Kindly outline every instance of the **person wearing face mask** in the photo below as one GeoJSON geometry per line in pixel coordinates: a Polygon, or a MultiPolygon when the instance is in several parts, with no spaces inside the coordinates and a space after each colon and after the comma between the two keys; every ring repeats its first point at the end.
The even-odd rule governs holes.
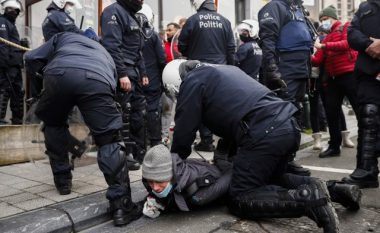
{"type": "Polygon", "coordinates": [[[240,68],[250,76],[256,80],[259,81],[260,70],[261,66],[262,55],[262,51],[258,44],[258,32],[259,28],[257,20],[245,20],[240,24],[239,24],[237,28],[239,35],[240,39],[243,43],[239,47],[236,53],[237,63],[238,67],[240,68]]]}
{"type": "Polygon", "coordinates": [[[197,159],[181,159],[178,154],[172,153],[163,145],[157,145],[148,150],[142,165],[142,171],[143,183],[149,194],[144,205],[143,213],[147,216],[153,218],[159,217],[160,213],[172,210],[188,211],[197,207],[205,205],[214,201],[226,194],[228,190],[231,178],[232,165],[228,168],[224,170],[219,170],[216,166],[211,164],[206,161],[197,159]]]}
{"type": "Polygon", "coordinates": [[[334,6],[328,6],[320,12],[319,17],[323,27],[331,32],[321,41],[316,41],[314,46],[318,49],[312,58],[312,62],[313,66],[319,66],[323,64],[327,79],[324,85],[325,101],[325,109],[330,135],[330,139],[328,148],[319,154],[319,158],[326,158],[340,155],[340,146],[344,140],[348,137],[348,132],[341,127],[342,116],[335,111],[341,108],[344,96],[347,97],[356,115],[358,114],[356,91],[356,81],[354,75],[354,67],[357,56],[357,52],[349,47],[347,39],[347,30],[350,22],[343,23],[337,19],[336,10],[334,6]]]}
{"type": "MultiPolygon", "coordinates": [[[[23,118],[23,99],[24,95],[21,69],[23,62],[22,57],[24,53],[20,50],[0,42],[0,120],[0,124],[6,124],[5,117],[9,100],[12,113],[12,119],[11,117],[12,124],[22,124],[23,118]]],[[[17,44],[20,44],[19,34],[15,24],[16,19],[22,10],[21,2],[17,0],[2,0],[0,3],[2,13],[0,16],[0,37],[17,44]]]]}
{"type": "Polygon", "coordinates": [[[46,42],[53,36],[57,33],[62,32],[66,32],[83,33],[75,24],[75,20],[69,15],[76,9],[81,9],[82,7],[78,0],[53,0],[51,4],[47,8],[48,14],[43,22],[42,27],[43,35],[46,42]]]}

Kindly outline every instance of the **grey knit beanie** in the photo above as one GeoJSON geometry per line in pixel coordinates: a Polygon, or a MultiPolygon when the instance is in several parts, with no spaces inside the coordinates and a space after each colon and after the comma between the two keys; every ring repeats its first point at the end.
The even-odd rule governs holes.
{"type": "Polygon", "coordinates": [[[151,180],[161,182],[166,181],[170,181],[173,176],[172,161],[171,153],[166,146],[160,144],[149,149],[146,154],[143,161],[142,168],[142,175],[144,179],[151,180]]]}

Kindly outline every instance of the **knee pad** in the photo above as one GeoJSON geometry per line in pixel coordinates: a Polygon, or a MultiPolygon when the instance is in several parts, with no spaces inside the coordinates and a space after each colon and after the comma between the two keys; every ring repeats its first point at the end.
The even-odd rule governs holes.
{"type": "Polygon", "coordinates": [[[128,169],[126,156],[120,152],[120,146],[116,143],[109,143],[100,147],[98,153],[98,162],[100,170],[102,171],[109,186],[110,185],[128,185],[129,183],[128,169]]]}
{"type": "Polygon", "coordinates": [[[95,143],[98,147],[104,146],[104,145],[122,141],[122,137],[121,132],[120,130],[113,130],[100,135],[93,136],[95,143]]]}

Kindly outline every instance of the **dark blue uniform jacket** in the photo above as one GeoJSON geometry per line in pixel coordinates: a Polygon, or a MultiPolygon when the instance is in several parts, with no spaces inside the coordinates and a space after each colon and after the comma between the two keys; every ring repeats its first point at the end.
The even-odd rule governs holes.
{"type": "Polygon", "coordinates": [[[239,47],[236,53],[236,55],[238,62],[237,61],[239,68],[240,68],[247,74],[256,80],[259,80],[259,73],[261,65],[262,59],[262,51],[261,49],[255,41],[251,41],[243,44],[239,47]]]}
{"type": "MultiPolygon", "coordinates": [[[[23,60],[22,55],[23,55],[22,51],[18,49],[1,42],[0,45],[0,69],[6,69],[10,67],[21,67],[23,62],[23,60]]],[[[11,22],[7,19],[4,16],[0,15],[0,37],[7,40],[20,45],[20,41],[19,34],[16,27],[14,23],[11,22]]]]}
{"type": "Polygon", "coordinates": [[[181,84],[177,101],[175,120],[175,127],[171,152],[179,154],[180,158],[185,158],[191,154],[191,146],[194,140],[200,124],[202,123],[207,127],[215,134],[220,137],[233,140],[239,145],[239,141],[242,134],[242,121],[247,114],[249,115],[249,122],[253,122],[254,125],[250,126],[249,133],[253,140],[252,143],[261,139],[267,134],[272,132],[277,127],[292,116],[297,110],[295,106],[289,102],[284,101],[278,98],[268,89],[253,79],[238,68],[233,66],[221,65],[202,64],[194,69],[186,76],[181,84]]]}
{"type": "Polygon", "coordinates": [[[47,8],[48,14],[44,21],[42,25],[42,29],[45,41],[47,41],[53,36],[58,33],[63,32],[67,32],[82,33],[82,32],[75,24],[74,19],[70,17],[67,13],[65,13],[63,9],[58,8],[54,3],[51,3],[47,8]]]}
{"type": "Polygon", "coordinates": [[[263,65],[266,66],[267,64],[274,63],[278,64],[280,72],[285,79],[302,78],[307,78],[310,74],[310,60],[311,50],[313,46],[312,34],[306,23],[305,18],[301,10],[296,6],[290,6],[286,0],[273,0],[268,3],[260,10],[258,15],[260,30],[259,29],[260,45],[263,51],[263,65]]]}
{"type": "Polygon", "coordinates": [[[110,86],[114,92],[116,89],[116,72],[115,65],[112,58],[106,50],[98,43],[82,35],[74,33],[67,32],[57,34],[44,44],[38,48],[26,53],[25,58],[27,68],[34,72],[38,72],[43,68],[44,74],[63,74],[66,69],[75,68],[89,71],[98,74],[93,76],[87,75],[88,78],[92,78],[96,80],[104,83],[110,86]],[[93,59],[95,57],[98,59],[93,59]]]}
{"type": "Polygon", "coordinates": [[[101,17],[102,35],[102,44],[112,56],[116,65],[118,77],[120,78],[128,75],[131,78],[139,78],[146,75],[144,60],[142,54],[142,49],[144,45],[144,39],[140,30],[140,27],[136,18],[133,13],[129,11],[117,2],[105,8],[101,17]]]}
{"type": "Polygon", "coordinates": [[[150,81],[154,79],[160,79],[161,81],[161,75],[164,68],[166,64],[166,57],[165,52],[163,48],[163,44],[157,32],[153,32],[151,37],[146,40],[145,41],[145,45],[143,50],[143,54],[145,63],[146,72],[150,81]]]}
{"type": "Polygon", "coordinates": [[[231,23],[224,17],[216,12],[214,4],[206,1],[198,11],[198,12],[189,18],[180,33],[178,46],[181,53],[189,59],[216,64],[234,64],[235,43],[233,33],[231,27],[231,23]]]}
{"type": "Polygon", "coordinates": [[[348,29],[348,40],[350,47],[358,51],[359,55],[357,60],[355,69],[368,75],[376,75],[380,70],[380,60],[371,57],[365,52],[366,48],[373,42],[368,38],[371,37],[379,39],[380,37],[380,31],[379,27],[380,17],[380,2],[375,0],[369,0],[361,4],[352,21],[351,20],[351,25],[348,29]]]}

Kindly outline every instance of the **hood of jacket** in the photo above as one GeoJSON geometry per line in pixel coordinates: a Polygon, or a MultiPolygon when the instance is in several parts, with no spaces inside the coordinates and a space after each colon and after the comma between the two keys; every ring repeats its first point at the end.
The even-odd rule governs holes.
{"type": "Polygon", "coordinates": [[[203,10],[212,11],[216,11],[216,7],[214,1],[212,0],[206,0],[201,6],[198,10],[199,11],[203,10]]]}

